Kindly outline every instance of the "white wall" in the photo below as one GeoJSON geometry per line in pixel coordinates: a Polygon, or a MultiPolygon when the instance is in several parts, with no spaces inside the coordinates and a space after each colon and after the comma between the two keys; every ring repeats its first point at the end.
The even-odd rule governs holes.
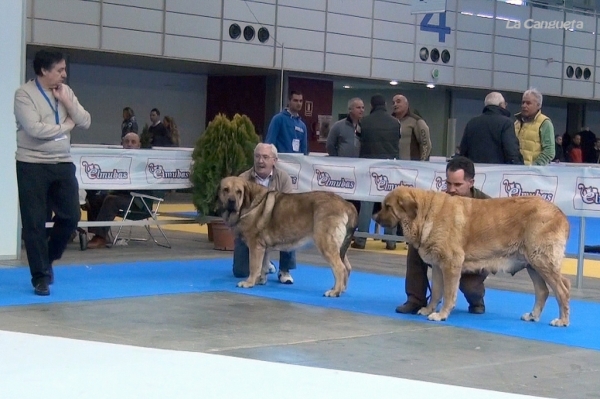
{"type": "MultiPolygon", "coordinates": [[[[27,32],[29,43],[163,57],[194,61],[278,69],[283,65],[286,70],[423,83],[431,81],[433,69],[438,69],[437,85],[519,91],[528,86],[538,87],[548,95],[600,100],[600,63],[595,55],[600,39],[600,30],[595,16],[490,0],[446,0],[445,33],[422,28],[428,14],[411,14],[411,0],[267,0],[253,1],[231,0],[109,0],[29,0],[27,32]],[[573,31],[561,29],[534,29],[507,27],[507,20],[523,22],[530,18],[539,21],[580,21],[584,26],[573,31]],[[227,30],[233,22],[241,27],[268,28],[270,38],[262,43],[255,38],[247,42],[244,38],[231,39],[227,30]],[[449,62],[419,59],[420,47],[449,51],[449,62]],[[589,79],[566,78],[565,70],[569,65],[589,68],[592,73],[589,79]],[[285,45],[284,58],[281,62],[281,43],[285,45]]],[[[438,27],[441,14],[436,14],[427,24],[438,27]]]]}
{"type": "Polygon", "coordinates": [[[20,220],[18,208],[18,196],[15,161],[16,139],[15,117],[13,112],[15,91],[23,82],[23,68],[25,41],[24,31],[26,5],[24,0],[8,0],[3,2],[2,7],[5,20],[0,26],[0,51],[2,58],[0,65],[0,73],[2,77],[0,81],[0,124],[3,135],[3,142],[0,148],[0,170],[2,170],[2,186],[3,192],[0,198],[0,249],[0,259],[16,259],[20,257],[20,220]]]}
{"type": "MultiPolygon", "coordinates": [[[[206,101],[206,75],[198,75],[162,72],[125,68],[68,63],[68,84],[72,87],[80,102],[92,115],[92,124],[88,131],[75,131],[73,135],[73,143],[84,144],[119,144],[121,135],[122,109],[128,105],[133,109],[141,132],[145,123],[150,123],[149,116],[151,108],[159,108],[162,118],[166,115],[173,116],[179,128],[182,147],[192,147],[205,126],[206,101]]],[[[28,64],[28,75],[34,74],[28,64]]]]}

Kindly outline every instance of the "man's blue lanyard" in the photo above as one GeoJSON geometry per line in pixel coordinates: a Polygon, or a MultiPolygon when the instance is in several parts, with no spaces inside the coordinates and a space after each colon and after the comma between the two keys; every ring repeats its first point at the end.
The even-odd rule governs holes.
{"type": "Polygon", "coordinates": [[[51,102],[50,100],[41,86],[37,78],[36,77],[35,81],[38,88],[41,93],[48,103],[55,115],[55,118],[56,124],[60,124],[59,120],[58,105],[58,101],[55,97],[55,107],[53,107],[51,102]]]}

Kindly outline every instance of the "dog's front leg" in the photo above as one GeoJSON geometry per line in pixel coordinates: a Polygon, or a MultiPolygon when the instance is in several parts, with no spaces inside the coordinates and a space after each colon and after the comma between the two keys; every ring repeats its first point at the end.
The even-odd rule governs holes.
{"type": "MultiPolygon", "coordinates": [[[[439,312],[431,313],[428,317],[429,320],[436,321],[443,321],[447,319],[450,313],[455,306],[461,274],[461,264],[457,265],[443,265],[440,267],[443,280],[442,286],[443,288],[443,302],[442,307],[439,312]]],[[[433,292],[432,290],[432,303],[433,301],[433,292]]]]}
{"type": "Polygon", "coordinates": [[[258,245],[254,243],[249,243],[250,260],[249,267],[249,276],[247,280],[239,282],[237,285],[239,287],[246,288],[250,288],[259,283],[260,285],[260,280],[259,280],[261,273],[263,259],[265,255],[265,247],[258,245]]]}
{"type": "Polygon", "coordinates": [[[428,316],[436,311],[438,305],[442,298],[443,292],[443,276],[441,270],[439,266],[432,266],[432,275],[431,296],[430,300],[427,306],[422,308],[418,312],[418,314],[428,316]]]}

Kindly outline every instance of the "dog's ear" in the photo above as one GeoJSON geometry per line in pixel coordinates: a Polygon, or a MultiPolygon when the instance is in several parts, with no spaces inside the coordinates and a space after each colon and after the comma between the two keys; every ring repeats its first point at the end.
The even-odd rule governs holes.
{"type": "Polygon", "coordinates": [[[243,192],[243,201],[242,206],[250,206],[252,202],[253,198],[252,189],[252,182],[248,181],[244,181],[243,192]]]}
{"type": "MultiPolygon", "coordinates": [[[[416,218],[417,214],[418,206],[418,202],[414,190],[408,189],[402,189],[397,192],[396,198],[396,202],[395,206],[397,206],[399,211],[406,214],[409,219],[412,220],[416,218]]],[[[397,216],[397,211],[393,205],[394,213],[397,216]]]]}

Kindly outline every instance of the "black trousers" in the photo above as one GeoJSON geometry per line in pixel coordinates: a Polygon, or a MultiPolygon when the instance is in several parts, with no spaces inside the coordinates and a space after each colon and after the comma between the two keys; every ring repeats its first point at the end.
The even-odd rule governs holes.
{"type": "MultiPolygon", "coordinates": [[[[121,210],[126,210],[132,198],[130,194],[123,192],[125,193],[113,194],[109,194],[104,197],[102,204],[96,215],[96,221],[113,221],[121,210]]],[[[100,227],[90,227],[88,230],[96,236],[106,239],[111,228],[107,226],[102,226],[100,227]]]]}
{"type": "MultiPolygon", "coordinates": [[[[407,301],[417,304],[423,307],[427,305],[428,278],[428,271],[429,265],[423,261],[416,248],[409,244],[407,256],[407,266],[405,282],[405,290],[407,297],[407,301]]],[[[460,280],[459,289],[464,295],[470,306],[479,306],[484,304],[485,288],[484,282],[488,274],[487,272],[462,274],[460,280]]]]}
{"type": "Polygon", "coordinates": [[[75,174],[75,165],[71,163],[45,164],[28,163],[17,161],[16,166],[20,208],[22,223],[22,237],[25,244],[32,280],[34,286],[42,279],[48,280],[52,272],[52,264],[55,260],[60,259],[80,218],[78,184],[75,174]],[[48,217],[48,210],[54,212],[54,225],[48,234],[45,227],[48,217]]]}

